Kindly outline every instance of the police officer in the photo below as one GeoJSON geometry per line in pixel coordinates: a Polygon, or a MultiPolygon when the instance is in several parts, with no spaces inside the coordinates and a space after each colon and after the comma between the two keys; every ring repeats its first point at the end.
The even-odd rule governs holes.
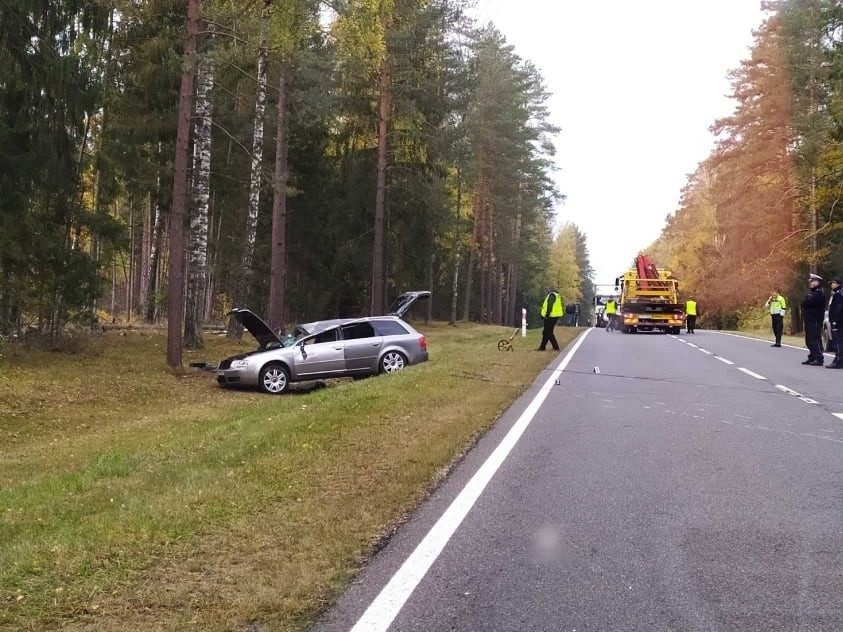
{"type": "Polygon", "coordinates": [[[556,288],[549,287],[539,315],[543,318],[544,323],[541,343],[538,351],[545,351],[548,341],[552,345],[553,349],[559,351],[559,346],[554,334],[554,328],[558,320],[564,314],[563,302],[556,288]]]}
{"type": "Polygon", "coordinates": [[[786,299],[774,288],[764,307],[768,309],[771,316],[772,327],[775,338],[775,344],[770,346],[781,348],[781,340],[783,332],[783,327],[784,317],[787,307],[786,299]]]}
{"type": "Polygon", "coordinates": [[[808,359],[802,362],[803,365],[814,366],[824,366],[824,361],[822,339],[821,334],[826,304],[825,294],[822,287],[823,278],[812,273],[809,277],[809,290],[801,304],[803,312],[806,345],[809,352],[808,359]]]}
{"type": "Polygon", "coordinates": [[[697,316],[697,304],[692,295],[686,302],[686,321],[687,333],[691,334],[695,333],[695,327],[697,316]]]}
{"type": "Polygon", "coordinates": [[[614,297],[610,297],[606,304],[605,311],[607,319],[606,330],[608,332],[617,328],[617,302],[614,297]]]}
{"type": "Polygon", "coordinates": [[[834,360],[826,368],[832,368],[839,369],[843,368],[843,351],[841,351],[841,342],[843,338],[843,305],[843,293],[840,276],[833,278],[831,282],[832,296],[829,306],[828,317],[831,329],[831,335],[835,346],[836,354],[834,360]]]}

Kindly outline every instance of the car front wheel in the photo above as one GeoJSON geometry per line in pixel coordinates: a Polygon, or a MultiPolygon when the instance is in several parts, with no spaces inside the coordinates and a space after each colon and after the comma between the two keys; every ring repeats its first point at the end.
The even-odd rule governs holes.
{"type": "Polygon", "coordinates": [[[396,351],[390,351],[381,358],[380,367],[380,373],[392,373],[400,371],[406,366],[407,360],[405,356],[401,353],[396,351]]]}
{"type": "Polygon", "coordinates": [[[259,386],[262,391],[268,394],[278,395],[283,393],[289,388],[289,373],[285,367],[277,364],[265,366],[261,371],[259,378],[259,386]]]}

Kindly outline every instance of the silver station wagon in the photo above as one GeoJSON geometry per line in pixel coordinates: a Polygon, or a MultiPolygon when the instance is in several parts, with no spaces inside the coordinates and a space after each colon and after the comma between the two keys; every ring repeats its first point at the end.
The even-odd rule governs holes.
{"type": "Polygon", "coordinates": [[[268,394],[281,394],[288,390],[290,383],[329,378],[361,376],[401,371],[405,366],[427,361],[428,354],[425,337],[401,318],[417,301],[430,299],[430,292],[407,292],[399,296],[387,316],[318,321],[299,325],[288,336],[278,337],[263,320],[248,309],[234,309],[231,313],[257,340],[259,347],[256,351],[227,358],[216,369],[218,383],[223,387],[236,386],[257,387],[268,394]]]}

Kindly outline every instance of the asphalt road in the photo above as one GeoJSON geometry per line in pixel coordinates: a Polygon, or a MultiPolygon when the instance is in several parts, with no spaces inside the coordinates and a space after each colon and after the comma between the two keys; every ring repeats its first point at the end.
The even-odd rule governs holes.
{"type": "Polygon", "coordinates": [[[553,375],[565,351],[500,420],[442,486],[376,557],[335,607],[313,628],[317,631],[602,631],[627,630],[772,631],[843,630],[843,420],[843,372],[799,365],[808,353],[792,348],[773,349],[765,342],[702,331],[690,336],[630,335],[592,330],[561,373],[553,375]],[[484,488],[475,484],[492,460],[497,464],[484,488]],[[501,458],[501,443],[509,442],[511,450],[501,458]],[[454,505],[464,506],[454,524],[454,505]],[[524,432],[512,443],[512,428],[524,432]]]}

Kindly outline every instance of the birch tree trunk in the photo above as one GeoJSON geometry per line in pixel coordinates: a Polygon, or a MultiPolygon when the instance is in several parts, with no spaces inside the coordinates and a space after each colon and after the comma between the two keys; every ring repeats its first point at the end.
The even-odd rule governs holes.
{"type": "Polygon", "coordinates": [[[187,294],[185,313],[184,346],[189,349],[201,349],[203,345],[202,329],[204,320],[205,292],[207,281],[208,222],[209,213],[212,119],[212,107],[211,96],[214,80],[214,70],[212,61],[206,57],[199,65],[197,71],[197,86],[195,102],[192,209],[190,228],[190,240],[187,294]]]}
{"type": "Polygon", "coordinates": [[[188,16],[187,37],[184,55],[185,56],[180,89],[176,146],[174,165],[173,203],[170,231],[170,244],[168,294],[168,324],[167,357],[168,365],[172,368],[182,368],[182,334],[184,283],[184,220],[190,128],[190,117],[192,109],[194,64],[200,9],[200,0],[188,0],[188,16]]]}
{"type": "Polygon", "coordinates": [[[143,310],[144,321],[151,324],[155,321],[156,307],[158,293],[159,265],[163,224],[163,184],[159,173],[158,184],[158,189],[151,232],[148,271],[148,279],[143,310]]]}
{"type": "MultiPolygon", "coordinates": [[[[232,299],[234,307],[246,307],[253,276],[253,259],[261,192],[264,133],[264,121],[267,93],[267,52],[265,48],[261,48],[258,55],[257,70],[257,81],[251,162],[251,173],[248,212],[247,213],[245,246],[241,257],[242,283],[235,283],[232,299]]],[[[241,339],[243,328],[236,319],[230,317],[227,332],[227,338],[241,339]]]]}
{"type": "Polygon", "coordinates": [[[277,107],[276,156],[275,166],[270,277],[268,318],[270,328],[276,332],[282,331],[284,327],[286,276],[286,228],[287,214],[288,148],[287,128],[288,106],[288,80],[289,70],[287,66],[282,65],[279,81],[279,95],[277,107]]]}

